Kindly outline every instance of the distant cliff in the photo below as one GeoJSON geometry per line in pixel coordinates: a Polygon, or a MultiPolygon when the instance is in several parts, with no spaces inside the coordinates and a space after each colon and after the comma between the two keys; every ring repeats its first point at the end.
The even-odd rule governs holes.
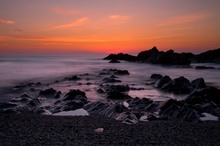
{"type": "Polygon", "coordinates": [[[191,62],[212,63],[220,63],[220,49],[212,50],[196,55],[191,53],[177,53],[172,50],[169,50],[165,52],[164,51],[160,51],[156,48],[158,47],[153,47],[152,49],[140,52],[137,56],[133,56],[128,54],[118,53],[120,54],[111,54],[104,58],[106,60],[121,60],[139,62],[144,62],[153,64],[170,65],[190,65],[191,62]]]}

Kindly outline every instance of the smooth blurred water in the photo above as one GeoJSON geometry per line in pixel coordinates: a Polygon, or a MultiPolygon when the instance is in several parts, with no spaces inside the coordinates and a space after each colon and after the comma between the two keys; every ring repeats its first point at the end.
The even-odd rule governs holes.
{"type": "Polygon", "coordinates": [[[48,81],[53,80],[60,77],[64,77],[68,75],[90,73],[98,75],[101,70],[107,68],[125,69],[130,72],[130,76],[124,76],[120,77],[124,84],[134,85],[136,87],[142,87],[147,90],[135,91],[136,90],[128,92],[131,96],[146,97],[150,97],[155,98],[155,96],[167,96],[150,86],[145,85],[150,79],[151,74],[158,73],[164,75],[168,75],[172,78],[183,76],[191,80],[202,77],[204,78],[206,83],[213,86],[220,87],[220,69],[198,70],[193,68],[197,65],[213,66],[217,68],[220,68],[220,65],[212,64],[192,64],[190,68],[183,68],[171,67],[156,65],[152,65],[144,63],[134,63],[122,61],[121,63],[117,64],[111,64],[106,60],[101,59],[106,55],[89,55],[80,54],[76,55],[68,55],[28,56],[0,56],[0,88],[14,85],[24,81],[48,81]]]}

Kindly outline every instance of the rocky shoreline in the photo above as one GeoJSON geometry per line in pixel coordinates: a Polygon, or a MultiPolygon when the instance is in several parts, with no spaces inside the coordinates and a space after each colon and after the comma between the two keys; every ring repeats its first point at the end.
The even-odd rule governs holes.
{"type": "Polygon", "coordinates": [[[14,145],[15,142],[18,145],[219,145],[219,136],[220,101],[220,89],[208,85],[203,78],[199,78],[190,80],[182,76],[175,78],[165,75],[155,73],[149,76],[146,82],[141,82],[142,86],[131,83],[125,81],[130,78],[132,74],[129,70],[112,68],[106,68],[92,73],[77,74],[64,77],[47,83],[35,82],[23,82],[11,88],[6,92],[12,93],[10,99],[0,102],[0,143],[3,145],[14,145]],[[163,94],[172,94],[176,96],[180,95],[185,98],[178,100],[170,97],[166,98],[162,101],[156,101],[146,97],[134,97],[127,94],[131,91],[141,92],[145,90],[145,86],[152,88],[163,94]],[[95,92],[102,99],[92,100],[91,95],[91,91],[95,92]]]}
{"type": "MultiPolygon", "coordinates": [[[[22,83],[11,90],[21,95],[6,102],[0,102],[0,113],[26,113],[26,112],[44,115],[53,115],[58,113],[69,114],[69,110],[74,114],[75,110],[82,110],[88,115],[103,116],[113,118],[127,124],[135,124],[142,121],[153,121],[157,120],[176,121],[176,120],[181,121],[193,122],[197,123],[206,120],[214,120],[218,121],[220,117],[220,90],[214,87],[207,86],[203,78],[200,78],[190,81],[183,76],[173,79],[166,75],[154,74],[151,75],[151,81],[150,86],[162,92],[185,96],[184,100],[169,99],[162,101],[153,101],[152,99],[146,98],[132,97],[127,94],[130,90],[136,90],[140,92],[144,89],[140,88],[133,88],[128,85],[124,85],[119,76],[129,77],[129,70],[109,69],[104,69],[97,75],[100,79],[99,82],[94,90],[103,97],[103,100],[94,101],[90,101],[87,96],[87,93],[78,89],[71,89],[63,93],[60,91],[53,88],[52,84],[62,84],[62,82],[69,82],[75,84],[77,83],[77,87],[83,86],[76,81],[87,80],[92,77],[88,74],[77,75],[66,77],[62,80],[57,80],[50,84],[45,85],[39,82],[35,83],[22,83]]],[[[87,82],[86,85],[91,86],[92,83],[87,82]]]]}

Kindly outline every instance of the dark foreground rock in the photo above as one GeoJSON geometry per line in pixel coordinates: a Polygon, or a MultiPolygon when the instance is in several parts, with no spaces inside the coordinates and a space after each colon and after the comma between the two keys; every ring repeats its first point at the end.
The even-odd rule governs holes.
{"type": "Polygon", "coordinates": [[[10,114],[0,114],[0,141],[1,145],[49,145],[95,145],[220,145],[220,122],[191,123],[183,122],[165,121],[143,122],[132,125],[127,125],[115,120],[111,118],[94,116],[82,117],[65,117],[45,116],[29,114],[18,115],[10,114]],[[103,128],[103,132],[94,132],[98,128],[103,128]]]}

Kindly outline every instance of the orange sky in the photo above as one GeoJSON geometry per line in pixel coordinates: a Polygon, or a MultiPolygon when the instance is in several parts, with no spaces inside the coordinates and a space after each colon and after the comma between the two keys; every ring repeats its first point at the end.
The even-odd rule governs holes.
{"type": "Polygon", "coordinates": [[[109,0],[48,0],[41,1],[29,0],[7,0],[1,1],[0,10],[0,53],[41,53],[46,52],[50,53],[57,52],[98,52],[103,53],[132,52],[136,52],[156,46],[161,50],[173,49],[178,52],[187,51],[198,53],[210,49],[220,48],[220,12],[219,8],[220,4],[220,0],[186,0],[182,1],[176,0],[109,0]]]}

